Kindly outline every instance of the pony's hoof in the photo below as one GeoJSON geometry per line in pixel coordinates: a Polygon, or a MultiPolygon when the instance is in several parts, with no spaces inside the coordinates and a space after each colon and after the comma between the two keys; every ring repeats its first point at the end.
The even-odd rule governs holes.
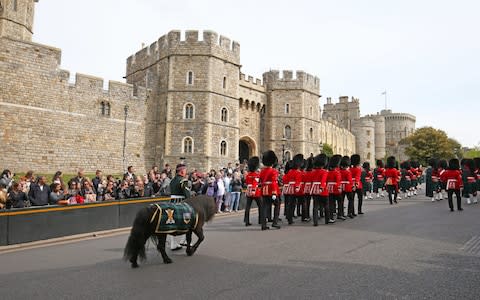
{"type": "Polygon", "coordinates": [[[138,268],[139,267],[138,263],[134,262],[136,263],[131,263],[131,267],[134,268],[138,268]]]}
{"type": "Polygon", "coordinates": [[[165,260],[164,258],[164,263],[167,264],[169,264],[173,262],[170,258],[166,258],[165,260]]]}
{"type": "Polygon", "coordinates": [[[192,256],[194,254],[194,250],[190,249],[186,251],[186,253],[188,256],[192,256]]]}

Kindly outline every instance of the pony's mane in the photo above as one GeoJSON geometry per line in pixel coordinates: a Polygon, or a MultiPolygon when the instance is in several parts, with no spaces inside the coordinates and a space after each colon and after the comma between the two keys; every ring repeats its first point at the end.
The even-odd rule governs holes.
{"type": "Polygon", "coordinates": [[[203,212],[205,218],[205,222],[212,220],[215,214],[216,210],[216,206],[213,198],[205,195],[199,195],[185,200],[185,203],[191,205],[194,209],[195,210],[199,212],[203,212]]]}

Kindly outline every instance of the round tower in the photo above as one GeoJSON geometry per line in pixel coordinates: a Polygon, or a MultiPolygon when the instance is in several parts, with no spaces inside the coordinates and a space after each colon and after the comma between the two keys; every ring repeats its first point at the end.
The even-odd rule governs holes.
{"type": "Polygon", "coordinates": [[[352,120],[352,132],[355,136],[356,142],[356,153],[360,155],[362,162],[367,161],[372,165],[374,165],[376,155],[375,150],[375,126],[376,124],[374,120],[368,117],[363,117],[356,120],[352,120]]]}
{"type": "Polygon", "coordinates": [[[375,123],[375,158],[378,159],[384,159],[386,155],[386,147],[385,124],[385,120],[384,116],[378,115],[373,115],[372,118],[375,123]]]}
{"type": "Polygon", "coordinates": [[[33,33],[34,8],[36,0],[2,0],[0,3],[0,37],[6,37],[18,40],[31,41],[33,33]]]}

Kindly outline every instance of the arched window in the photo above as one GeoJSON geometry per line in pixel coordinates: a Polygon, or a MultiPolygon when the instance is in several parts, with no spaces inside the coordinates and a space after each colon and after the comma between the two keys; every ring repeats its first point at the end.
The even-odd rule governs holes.
{"type": "Polygon", "coordinates": [[[285,151],[285,161],[287,161],[291,160],[291,152],[289,151],[285,151]]]}
{"type": "Polygon", "coordinates": [[[187,77],[186,81],[188,85],[193,85],[194,83],[194,75],[193,71],[188,71],[187,76],[187,77]]]}
{"type": "Polygon", "coordinates": [[[226,156],[227,154],[227,145],[226,141],[222,141],[220,144],[220,155],[222,156],[226,156]]]}
{"type": "Polygon", "coordinates": [[[13,0],[12,7],[13,10],[16,11],[17,11],[18,5],[17,4],[17,0],[13,0]]]}
{"type": "Polygon", "coordinates": [[[224,122],[228,122],[228,112],[227,107],[226,109],[225,107],[221,109],[221,121],[224,122]]]}
{"type": "Polygon", "coordinates": [[[102,101],[100,104],[100,111],[101,115],[105,115],[105,107],[106,109],[105,104],[105,102],[102,101]]]}
{"type": "Polygon", "coordinates": [[[284,137],[287,139],[291,139],[291,127],[288,125],[286,125],[284,129],[284,137]]]}
{"type": "Polygon", "coordinates": [[[367,143],[367,148],[369,149],[371,147],[371,143],[369,140],[367,143]]]}
{"type": "Polygon", "coordinates": [[[290,106],[287,102],[287,104],[285,104],[285,114],[289,114],[290,112],[290,106]]]}
{"type": "Polygon", "coordinates": [[[313,108],[314,107],[310,106],[310,117],[313,117],[313,108]]]}
{"type": "Polygon", "coordinates": [[[111,112],[110,102],[109,104],[108,101],[105,105],[105,114],[106,116],[110,116],[111,112]]]}
{"type": "Polygon", "coordinates": [[[371,158],[371,153],[369,153],[371,152],[367,153],[367,160],[370,160],[371,158]]]}
{"type": "Polygon", "coordinates": [[[310,128],[309,131],[309,136],[310,140],[313,140],[313,128],[310,128]]]}
{"type": "Polygon", "coordinates": [[[223,80],[223,84],[222,82],[223,89],[226,89],[227,83],[227,79],[224,75],[223,80]]]}
{"type": "Polygon", "coordinates": [[[182,153],[193,153],[193,139],[190,137],[186,137],[183,139],[182,146],[182,153]]]}
{"type": "Polygon", "coordinates": [[[195,115],[194,114],[194,105],[191,103],[186,103],[184,107],[184,111],[183,118],[186,119],[194,119],[195,115]]]}

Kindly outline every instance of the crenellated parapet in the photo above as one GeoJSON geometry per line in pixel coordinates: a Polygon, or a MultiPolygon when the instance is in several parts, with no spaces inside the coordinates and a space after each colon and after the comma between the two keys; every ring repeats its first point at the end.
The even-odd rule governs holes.
{"type": "Polygon", "coordinates": [[[205,30],[202,34],[202,40],[198,30],[189,30],[185,31],[183,40],[182,37],[182,32],[178,30],[173,30],[161,37],[153,43],[127,58],[127,77],[134,73],[145,69],[162,59],[173,55],[196,56],[212,56],[240,66],[240,44],[224,36],[220,35],[213,31],[205,30]]]}
{"type": "Polygon", "coordinates": [[[241,73],[240,72],[239,84],[242,88],[243,87],[261,92],[265,92],[265,85],[263,84],[261,79],[255,78],[252,76],[246,76],[245,74],[241,73]]]}
{"type": "Polygon", "coordinates": [[[278,90],[293,90],[298,89],[303,90],[319,95],[320,91],[320,82],[319,78],[313,75],[306,73],[303,71],[296,71],[294,76],[294,72],[290,70],[285,70],[281,73],[277,70],[272,70],[263,74],[263,80],[266,87],[267,91],[278,90]]]}

